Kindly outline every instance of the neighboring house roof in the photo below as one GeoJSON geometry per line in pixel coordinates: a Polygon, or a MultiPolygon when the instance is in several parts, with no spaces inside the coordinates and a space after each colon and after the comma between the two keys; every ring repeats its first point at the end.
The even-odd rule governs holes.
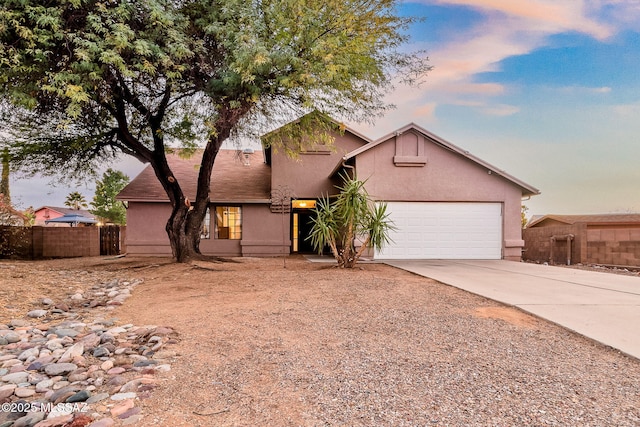
{"type": "MultiPolygon", "coordinates": [[[[468,159],[511,182],[520,187],[523,191],[523,196],[540,195],[540,191],[536,188],[512,176],[504,171],[499,169],[485,161],[471,154],[467,151],[413,123],[411,123],[393,132],[363,146],[347,154],[343,158],[343,163],[354,158],[360,154],[369,150],[387,141],[408,131],[414,130],[422,134],[436,144],[444,148],[468,159]]],[[[337,173],[343,166],[342,162],[336,166],[333,174],[337,173]]]]}
{"type": "Polygon", "coordinates": [[[64,207],[42,206],[34,211],[35,214],[42,210],[47,209],[58,213],[62,215],[72,214],[79,215],[89,218],[96,218],[93,214],[87,210],[79,209],[75,209],[64,207]]]}
{"type": "Polygon", "coordinates": [[[533,219],[527,226],[527,228],[544,226],[547,223],[560,223],[570,225],[578,223],[597,224],[606,224],[610,225],[635,223],[636,224],[640,224],[640,214],[598,214],[576,215],[558,215],[551,214],[533,219]]]}
{"type": "MultiPolygon", "coordinates": [[[[268,201],[270,197],[271,168],[265,164],[262,151],[220,150],[215,160],[211,177],[211,184],[210,201],[215,202],[261,202],[268,201]]],[[[118,194],[117,199],[127,201],[164,202],[170,201],[165,191],[155,175],[153,168],[149,165],[118,194]]],[[[182,158],[176,154],[168,155],[167,160],[174,175],[188,199],[195,200],[197,187],[198,169],[202,155],[201,150],[189,158],[182,158]]]]}

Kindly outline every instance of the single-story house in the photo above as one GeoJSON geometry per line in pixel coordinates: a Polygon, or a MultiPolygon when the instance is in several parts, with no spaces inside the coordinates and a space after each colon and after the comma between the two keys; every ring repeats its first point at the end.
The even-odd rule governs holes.
{"type": "Polygon", "coordinates": [[[74,209],[62,207],[42,206],[34,211],[35,217],[34,225],[39,226],[49,226],[68,227],[73,225],[68,222],[55,222],[50,220],[52,220],[66,216],[78,216],[86,218],[93,221],[91,223],[97,223],[97,218],[87,210],[79,209],[74,209]]]}
{"type": "MultiPolygon", "coordinates": [[[[274,256],[282,254],[312,252],[309,242],[310,219],[317,200],[324,196],[337,194],[341,173],[355,173],[359,180],[366,180],[366,189],[375,200],[387,202],[391,217],[397,230],[392,233],[393,242],[373,257],[380,259],[501,259],[520,260],[524,244],[521,233],[521,198],[539,194],[538,190],[415,124],[410,124],[374,141],[347,127],[335,132],[333,146],[318,144],[292,158],[271,147],[256,151],[221,150],[213,167],[210,213],[205,220],[200,248],[202,253],[223,256],[274,256]],[[295,199],[282,205],[283,195],[290,195],[295,199]]],[[[171,254],[164,227],[171,211],[166,195],[149,165],[116,198],[128,202],[126,243],[129,254],[171,254]]],[[[175,176],[189,198],[195,197],[198,155],[186,160],[171,155],[169,161],[175,176]]]]}
{"type": "Polygon", "coordinates": [[[534,218],[528,223],[523,233],[525,244],[524,259],[529,261],[544,262],[559,264],[599,264],[615,266],[640,267],[640,214],[621,213],[622,214],[560,215],[546,215],[534,218]]]}

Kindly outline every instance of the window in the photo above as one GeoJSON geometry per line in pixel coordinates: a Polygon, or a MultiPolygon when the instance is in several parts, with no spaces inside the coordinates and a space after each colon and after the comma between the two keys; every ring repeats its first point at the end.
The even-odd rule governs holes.
{"type": "Polygon", "coordinates": [[[204,220],[203,221],[201,229],[201,234],[200,238],[203,239],[210,239],[210,225],[211,223],[210,212],[209,208],[207,208],[204,220]]]}
{"type": "Polygon", "coordinates": [[[242,236],[242,231],[241,226],[242,222],[241,207],[227,206],[217,206],[215,209],[215,229],[214,231],[216,239],[224,239],[239,240],[242,236]]]}

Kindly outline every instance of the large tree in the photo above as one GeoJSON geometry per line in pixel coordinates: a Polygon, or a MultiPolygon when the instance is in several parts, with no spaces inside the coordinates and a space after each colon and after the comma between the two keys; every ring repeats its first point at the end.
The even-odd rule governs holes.
{"type": "Polygon", "coordinates": [[[110,168],[102,174],[102,179],[97,181],[95,193],[91,204],[92,206],[91,213],[105,219],[109,222],[116,224],[122,225],[126,223],[126,209],[123,202],[115,199],[118,194],[129,182],[129,177],[121,171],[117,171],[110,168]]]}
{"type": "MultiPolygon", "coordinates": [[[[197,256],[201,224],[209,204],[211,170],[222,143],[257,116],[261,123],[269,123],[268,114],[318,109],[346,119],[360,120],[386,109],[381,97],[398,74],[409,79],[428,70],[422,57],[400,51],[410,19],[395,15],[396,0],[124,0],[106,1],[84,0],[0,0],[0,95],[18,141],[12,148],[17,165],[25,169],[80,175],[96,169],[96,165],[124,153],[150,163],[174,207],[166,227],[175,259],[182,262],[197,256]],[[203,147],[195,201],[187,198],[167,162],[166,150],[180,146],[188,148],[203,147]]],[[[285,149],[296,152],[297,145],[285,149]]]]}

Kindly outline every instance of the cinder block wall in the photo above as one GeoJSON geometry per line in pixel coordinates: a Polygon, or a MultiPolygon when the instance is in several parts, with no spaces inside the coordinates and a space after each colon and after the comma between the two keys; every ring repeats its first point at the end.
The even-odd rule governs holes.
{"type": "Polygon", "coordinates": [[[43,251],[42,256],[46,258],[80,257],[87,256],[100,256],[100,233],[98,227],[44,227],[43,234],[43,251]]]}
{"type": "Polygon", "coordinates": [[[96,256],[100,256],[100,229],[96,227],[44,227],[40,226],[28,227],[9,227],[1,226],[0,231],[0,258],[38,259],[43,258],[62,258],[96,256]]]}
{"type": "MultiPolygon", "coordinates": [[[[640,226],[625,226],[587,225],[583,223],[564,226],[536,227],[523,230],[523,237],[525,241],[525,249],[522,258],[527,261],[544,262],[549,262],[550,253],[551,237],[561,235],[574,234],[575,238],[573,242],[572,253],[572,264],[599,264],[632,267],[640,267],[640,226]]],[[[553,264],[566,264],[566,241],[555,241],[553,264]]]]}
{"type": "Polygon", "coordinates": [[[587,238],[588,244],[587,259],[587,263],[635,267],[640,267],[640,226],[636,227],[624,227],[590,226],[587,230],[587,238]]]}
{"type": "MultiPolygon", "coordinates": [[[[527,228],[523,230],[523,237],[525,244],[523,255],[523,260],[527,261],[544,262],[550,262],[551,244],[551,237],[572,234],[574,235],[574,240],[572,241],[571,262],[573,264],[584,262],[583,258],[586,256],[586,227],[582,224],[557,226],[527,228]]],[[[567,264],[567,240],[559,240],[554,243],[554,247],[553,251],[554,255],[553,264],[567,264]]]]}

